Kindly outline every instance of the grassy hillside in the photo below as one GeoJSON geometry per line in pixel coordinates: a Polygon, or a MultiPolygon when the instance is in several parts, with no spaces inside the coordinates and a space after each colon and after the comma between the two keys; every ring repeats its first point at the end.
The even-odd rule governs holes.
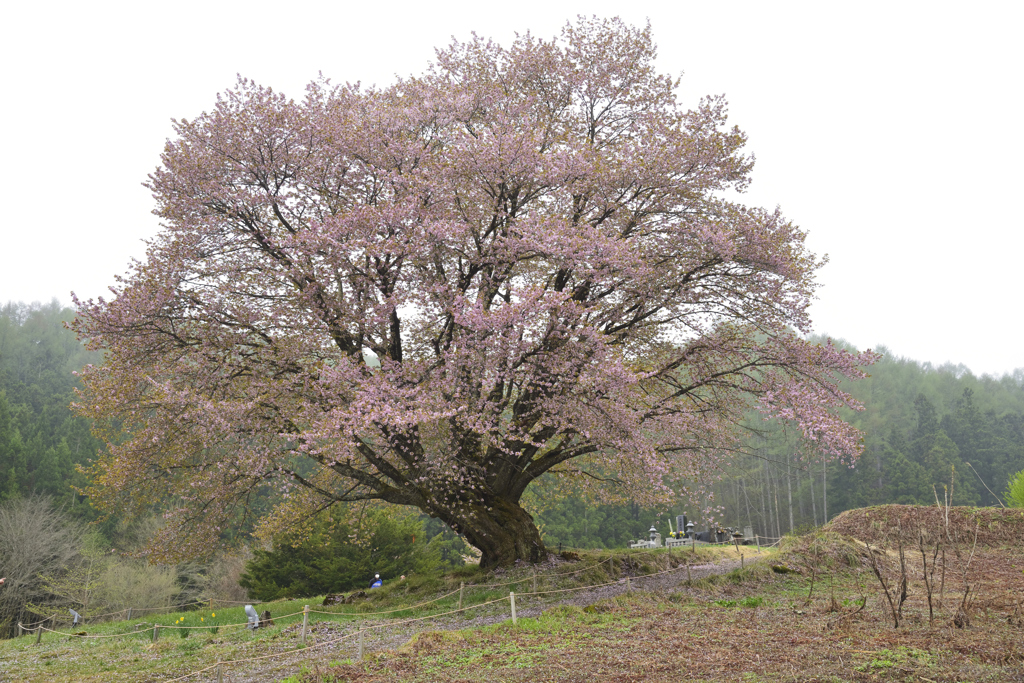
{"type": "Polygon", "coordinates": [[[516,681],[922,681],[929,683],[1024,681],[1024,547],[1018,534],[1024,525],[1020,510],[958,509],[942,510],[941,527],[936,527],[940,510],[903,505],[852,511],[823,531],[785,540],[776,554],[730,573],[679,584],[672,588],[623,594],[588,607],[562,606],[512,628],[508,622],[481,629],[423,634],[396,651],[377,653],[363,662],[312,665],[295,680],[305,683],[413,681],[469,682],[516,681]],[[897,629],[875,567],[898,601],[901,545],[908,589],[897,629]],[[924,567],[931,575],[932,610],[930,616],[924,567]],[[907,539],[896,542],[898,531],[907,539]]]}
{"type": "Polygon", "coordinates": [[[181,629],[167,628],[153,644],[151,630],[130,634],[136,623],[121,622],[84,627],[87,634],[118,637],[90,639],[46,633],[39,647],[32,636],[0,643],[0,680],[23,681],[182,680],[217,681],[217,662],[221,662],[224,682],[286,680],[290,683],[525,681],[661,681],[712,680],[755,681],[1024,681],[1024,545],[1017,534],[1024,526],[1020,511],[950,509],[948,528],[944,510],[898,506],[851,511],[823,531],[784,540],[779,549],[760,553],[744,547],[742,569],[735,550],[601,552],[555,557],[537,568],[523,567],[511,571],[483,573],[476,569],[392,584],[351,605],[324,608],[309,600],[268,604],[276,625],[253,633],[229,624],[244,622],[240,607],[165,615],[145,623],[201,625],[183,638],[181,629]],[[880,575],[896,599],[901,575],[907,576],[907,596],[899,611],[898,629],[880,575]],[[301,612],[302,604],[314,605],[305,645],[301,647],[301,612]],[[509,590],[516,592],[518,624],[511,625],[509,590]],[[460,583],[464,583],[464,613],[456,613],[460,583]],[[931,571],[930,591],[923,581],[931,571]]]}

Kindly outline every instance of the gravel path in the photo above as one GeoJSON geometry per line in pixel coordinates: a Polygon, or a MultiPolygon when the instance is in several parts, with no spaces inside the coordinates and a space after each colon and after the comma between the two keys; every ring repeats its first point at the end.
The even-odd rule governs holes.
{"type": "MultiPolygon", "coordinates": [[[[307,636],[307,644],[312,646],[349,635],[347,639],[292,654],[225,668],[224,681],[231,683],[262,683],[279,680],[295,674],[303,664],[315,661],[323,662],[358,658],[358,625],[369,629],[363,635],[364,652],[396,649],[407,643],[415,634],[426,631],[448,631],[482,627],[510,620],[510,602],[503,600],[494,604],[474,609],[475,616],[469,618],[458,615],[439,616],[410,623],[396,624],[389,620],[375,619],[354,620],[347,622],[319,622],[312,625],[307,636]]],[[[627,593],[627,583],[624,578],[613,584],[563,593],[556,593],[548,597],[516,596],[517,617],[537,617],[545,610],[558,605],[570,605],[582,607],[627,593]]],[[[669,591],[686,582],[687,573],[685,568],[649,577],[630,578],[630,589],[649,591],[669,591]]],[[[740,561],[727,560],[714,564],[690,565],[690,578],[697,579],[730,572],[740,566],[740,561]]],[[[216,671],[187,679],[193,681],[216,681],[216,671]]],[[[283,628],[282,633],[301,631],[301,624],[283,628]]],[[[253,657],[270,653],[256,651],[254,642],[253,657]]]]}

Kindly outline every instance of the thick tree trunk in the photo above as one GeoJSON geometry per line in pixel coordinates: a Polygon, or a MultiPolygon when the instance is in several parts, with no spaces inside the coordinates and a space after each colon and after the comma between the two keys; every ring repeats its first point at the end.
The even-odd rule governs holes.
{"type": "Polygon", "coordinates": [[[532,517],[516,503],[500,498],[488,500],[486,504],[468,506],[458,512],[433,512],[440,518],[465,537],[468,542],[482,552],[481,567],[486,568],[512,565],[518,560],[535,564],[547,558],[547,552],[532,517]]]}

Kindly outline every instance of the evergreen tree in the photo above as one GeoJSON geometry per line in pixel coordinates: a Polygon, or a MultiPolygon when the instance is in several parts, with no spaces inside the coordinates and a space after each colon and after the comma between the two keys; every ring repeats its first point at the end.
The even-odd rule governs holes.
{"type": "Polygon", "coordinates": [[[1007,506],[1019,508],[1024,508],[1024,470],[1020,470],[1011,478],[1004,496],[1007,506]]]}
{"type": "Polygon", "coordinates": [[[57,446],[46,449],[44,454],[35,473],[35,488],[38,493],[51,496],[58,502],[64,499],[68,499],[72,494],[69,485],[69,479],[73,468],[70,450],[66,441],[62,438],[57,446]]]}
{"type": "Polygon", "coordinates": [[[24,445],[19,431],[13,417],[5,392],[0,388],[0,500],[6,500],[19,496],[22,492],[22,484],[27,478],[27,466],[24,445]]]}
{"type": "MultiPolygon", "coordinates": [[[[310,529],[301,534],[285,535],[278,539],[271,550],[256,550],[254,558],[248,565],[239,583],[255,598],[266,601],[287,597],[307,597],[368,587],[373,575],[378,574],[386,581],[393,580],[404,574],[433,572],[446,564],[441,558],[443,541],[432,544],[425,538],[423,520],[411,514],[388,514],[381,510],[368,510],[359,529],[344,521],[334,521],[324,512],[314,519],[310,529]]],[[[462,559],[448,558],[447,566],[461,565],[462,559]]]]}

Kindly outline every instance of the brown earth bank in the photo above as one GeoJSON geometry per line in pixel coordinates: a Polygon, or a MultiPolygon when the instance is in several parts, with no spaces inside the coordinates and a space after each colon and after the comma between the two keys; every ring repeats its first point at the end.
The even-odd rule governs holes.
{"type": "Polygon", "coordinates": [[[1007,547],[1024,545],[1024,509],[1010,508],[941,507],[937,506],[885,505],[845,511],[828,523],[824,529],[872,543],[894,540],[899,537],[906,543],[917,543],[922,533],[927,541],[942,540],[972,544],[977,533],[977,545],[984,547],[1007,547]]]}

